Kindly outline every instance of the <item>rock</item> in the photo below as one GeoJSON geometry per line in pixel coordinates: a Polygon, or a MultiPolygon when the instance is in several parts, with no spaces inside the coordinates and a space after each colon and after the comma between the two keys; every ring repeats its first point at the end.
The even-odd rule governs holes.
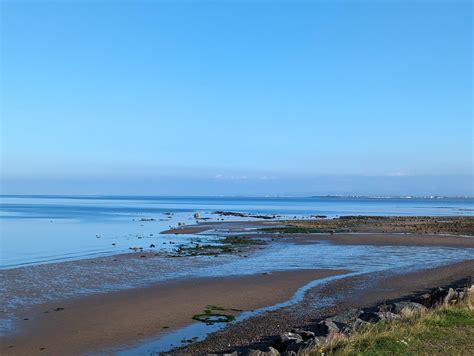
{"type": "Polygon", "coordinates": [[[444,305],[453,304],[457,302],[458,298],[458,294],[453,288],[449,288],[449,289],[446,295],[443,299],[443,303],[444,305]]]}
{"type": "Polygon", "coordinates": [[[403,316],[408,316],[414,313],[420,313],[427,310],[427,308],[423,305],[419,303],[413,302],[398,302],[393,305],[393,313],[397,314],[401,314],[403,316]]]}
{"type": "Polygon", "coordinates": [[[340,332],[340,329],[336,322],[329,320],[323,320],[316,325],[314,333],[317,336],[327,336],[332,333],[336,332],[340,332]]]}
{"type": "Polygon", "coordinates": [[[380,321],[381,319],[380,315],[377,314],[379,313],[373,312],[363,312],[359,317],[359,319],[368,323],[375,323],[380,321]]]}
{"type": "Polygon", "coordinates": [[[448,291],[443,288],[439,287],[438,287],[431,292],[432,302],[432,306],[440,304],[442,304],[445,296],[447,295],[448,291]]]}
{"type": "Polygon", "coordinates": [[[276,356],[280,355],[280,352],[274,348],[270,346],[271,347],[267,347],[264,351],[256,350],[250,350],[249,354],[247,355],[252,356],[276,356]]]}
{"type": "Polygon", "coordinates": [[[323,338],[318,337],[314,337],[307,340],[300,344],[300,347],[298,351],[298,354],[308,354],[318,348],[324,343],[325,339],[323,338]]]}
{"type": "Polygon", "coordinates": [[[287,332],[280,335],[273,345],[277,350],[282,351],[286,350],[290,344],[295,343],[299,343],[303,342],[303,338],[298,334],[290,332],[287,332]]]}
{"type": "Polygon", "coordinates": [[[387,311],[385,312],[377,312],[378,317],[379,316],[381,321],[390,321],[398,319],[402,318],[401,317],[400,315],[392,313],[392,312],[387,311]]]}
{"type": "Polygon", "coordinates": [[[200,214],[201,213],[197,212],[195,214],[194,212],[194,217],[196,220],[200,219],[200,214]]]}
{"type": "Polygon", "coordinates": [[[299,335],[302,337],[303,341],[305,341],[315,337],[315,335],[313,332],[301,329],[292,329],[291,332],[299,335]]]}
{"type": "Polygon", "coordinates": [[[298,341],[300,342],[295,342],[289,345],[284,353],[284,354],[288,354],[289,352],[293,352],[298,353],[303,346],[304,342],[302,341],[298,341]]]}
{"type": "Polygon", "coordinates": [[[353,328],[353,325],[358,318],[363,312],[361,309],[356,309],[352,308],[347,311],[327,319],[326,320],[334,322],[339,327],[340,331],[346,334],[351,333],[353,328]]]}
{"type": "Polygon", "coordinates": [[[332,317],[331,317],[326,320],[332,321],[338,323],[348,324],[352,324],[363,312],[362,310],[352,308],[347,311],[332,317]]]}
{"type": "Polygon", "coordinates": [[[415,299],[415,301],[421,304],[427,308],[430,308],[433,304],[433,299],[431,294],[429,293],[425,293],[415,299]]]}
{"type": "Polygon", "coordinates": [[[354,331],[358,331],[364,328],[369,325],[370,325],[370,323],[363,320],[359,318],[352,324],[352,327],[354,331]]]}

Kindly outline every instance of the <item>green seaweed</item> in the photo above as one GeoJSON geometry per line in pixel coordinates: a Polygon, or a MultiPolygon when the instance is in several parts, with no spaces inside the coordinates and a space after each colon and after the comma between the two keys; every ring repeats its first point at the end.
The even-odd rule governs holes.
{"type": "Polygon", "coordinates": [[[242,310],[236,309],[231,309],[233,308],[228,309],[220,306],[214,305],[207,305],[203,313],[197,314],[192,317],[192,319],[198,321],[211,325],[215,323],[219,323],[230,322],[235,320],[235,316],[229,313],[224,313],[229,311],[234,312],[239,312],[242,310]]]}

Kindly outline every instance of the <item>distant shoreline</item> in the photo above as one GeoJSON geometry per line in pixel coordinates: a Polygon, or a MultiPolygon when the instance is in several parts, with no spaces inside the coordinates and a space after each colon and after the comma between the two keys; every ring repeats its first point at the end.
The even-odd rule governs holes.
{"type": "Polygon", "coordinates": [[[76,194],[72,195],[66,194],[0,194],[0,197],[11,198],[53,198],[76,199],[121,199],[126,200],[143,199],[192,198],[216,198],[229,199],[233,198],[252,199],[307,199],[311,198],[318,199],[415,199],[426,200],[437,199],[441,200],[445,199],[464,200],[474,200],[474,196],[459,196],[415,195],[310,195],[312,194],[305,195],[102,195],[98,194],[88,195],[76,194]]]}

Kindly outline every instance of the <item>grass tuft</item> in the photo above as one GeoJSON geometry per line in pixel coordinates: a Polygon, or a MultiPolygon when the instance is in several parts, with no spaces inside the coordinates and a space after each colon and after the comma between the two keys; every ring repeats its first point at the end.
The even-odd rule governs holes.
{"type": "Polygon", "coordinates": [[[469,299],[464,303],[459,305],[442,307],[438,309],[412,315],[389,322],[381,322],[368,326],[360,331],[352,334],[348,337],[340,334],[331,336],[322,349],[312,351],[312,355],[384,355],[388,354],[403,355],[416,354],[431,355],[440,354],[471,355],[474,348],[474,322],[473,293],[470,293],[469,299]]]}

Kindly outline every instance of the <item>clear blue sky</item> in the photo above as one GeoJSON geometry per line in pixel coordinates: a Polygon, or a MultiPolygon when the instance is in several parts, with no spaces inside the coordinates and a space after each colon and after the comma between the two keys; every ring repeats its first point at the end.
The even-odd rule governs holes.
{"type": "Polygon", "coordinates": [[[472,6],[470,1],[259,1],[1,1],[2,193],[163,194],[250,194],[329,193],[473,194],[472,49],[472,6]]]}

